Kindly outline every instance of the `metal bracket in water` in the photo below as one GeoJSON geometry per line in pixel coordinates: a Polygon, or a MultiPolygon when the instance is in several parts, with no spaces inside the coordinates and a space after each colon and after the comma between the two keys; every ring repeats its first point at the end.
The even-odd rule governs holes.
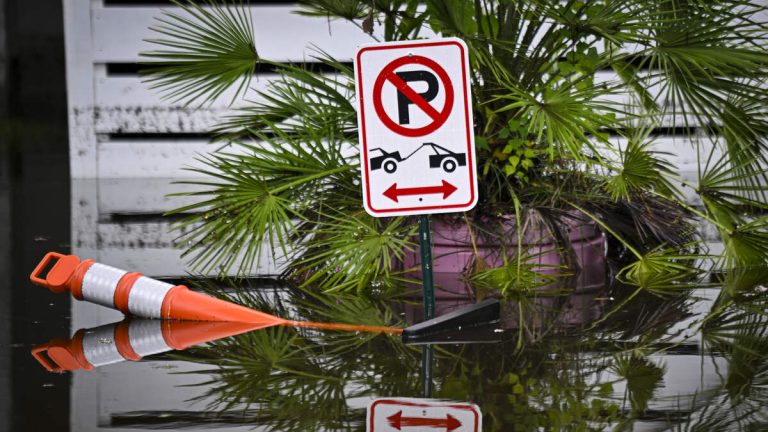
{"type": "Polygon", "coordinates": [[[496,331],[500,320],[500,302],[496,299],[487,299],[482,302],[465,307],[409,327],[403,329],[402,340],[408,344],[487,342],[496,342],[501,340],[503,336],[501,332],[496,331]]]}

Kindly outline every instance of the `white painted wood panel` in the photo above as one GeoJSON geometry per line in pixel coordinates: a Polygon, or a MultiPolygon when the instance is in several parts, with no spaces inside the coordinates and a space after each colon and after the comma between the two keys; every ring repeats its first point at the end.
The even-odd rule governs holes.
{"type": "MultiPolygon", "coordinates": [[[[139,75],[107,75],[105,70],[103,73],[99,73],[95,83],[94,94],[96,105],[101,107],[106,106],[129,106],[152,107],[173,105],[171,101],[164,99],[159,90],[150,88],[151,83],[145,82],[145,78],[139,75]]],[[[248,101],[258,101],[257,92],[266,90],[272,80],[279,76],[275,74],[260,74],[253,77],[246,95],[234,100],[235,88],[229,89],[209,105],[205,106],[206,109],[223,109],[231,107],[238,107],[248,105],[248,101]]]]}
{"type": "Polygon", "coordinates": [[[170,195],[197,190],[196,186],[178,183],[186,179],[178,177],[176,178],[115,178],[103,179],[98,182],[99,210],[102,215],[121,214],[161,214],[173,209],[197,202],[200,198],[177,196],[170,195]]]}
{"type": "Polygon", "coordinates": [[[98,177],[103,178],[160,177],[199,177],[200,174],[186,170],[190,168],[202,168],[203,164],[196,160],[200,154],[206,154],[216,149],[216,146],[201,140],[188,140],[184,141],[170,140],[165,141],[143,140],[118,140],[98,143],[99,162],[98,177]]]}
{"type": "Polygon", "coordinates": [[[98,144],[99,155],[101,159],[98,174],[100,178],[116,179],[137,178],[200,178],[205,175],[192,170],[207,167],[201,160],[205,157],[219,151],[231,154],[247,154],[242,146],[230,144],[212,143],[206,140],[195,139],[181,140],[121,140],[108,140],[98,144]]]}
{"type": "MultiPolygon", "coordinates": [[[[306,17],[295,14],[296,6],[255,5],[250,8],[257,51],[263,58],[283,62],[310,60],[316,53],[312,46],[320,47],[331,55],[341,60],[351,61],[352,55],[359,44],[374,40],[355,25],[343,20],[325,20],[321,18],[306,17]]],[[[179,11],[179,8],[137,7],[110,7],[93,9],[94,62],[99,63],[122,62],[137,62],[141,60],[140,52],[155,50],[159,46],[148,43],[144,39],[157,38],[157,33],[151,32],[148,28],[159,23],[154,18],[160,16],[162,9],[179,11]]]]}
{"type": "Polygon", "coordinates": [[[89,122],[89,129],[92,134],[127,133],[207,133],[218,124],[227,111],[220,109],[198,109],[169,106],[108,106],[104,105],[94,110],[89,110],[82,115],[89,118],[82,120],[89,122]]]}
{"type": "Polygon", "coordinates": [[[63,2],[63,10],[65,25],[65,44],[68,109],[70,161],[70,170],[73,177],[94,177],[96,173],[96,141],[93,129],[93,108],[94,104],[93,85],[94,78],[93,59],[93,42],[91,30],[91,0],[71,0],[63,2]]]}

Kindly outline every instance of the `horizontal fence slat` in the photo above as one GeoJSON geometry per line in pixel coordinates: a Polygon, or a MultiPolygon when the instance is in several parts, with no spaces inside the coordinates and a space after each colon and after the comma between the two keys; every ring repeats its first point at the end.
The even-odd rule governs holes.
{"type": "MultiPolygon", "coordinates": [[[[97,78],[94,91],[95,103],[97,107],[111,107],[115,106],[126,107],[134,106],[141,107],[158,107],[179,106],[180,104],[165,98],[159,89],[150,88],[151,84],[139,75],[129,75],[127,76],[104,76],[97,78]]],[[[233,98],[237,89],[233,86],[223,92],[220,96],[204,108],[209,109],[225,109],[230,107],[240,107],[249,105],[249,101],[254,102],[259,100],[257,92],[266,90],[272,80],[279,77],[275,74],[255,76],[251,81],[247,92],[236,99],[233,98]]]]}
{"type": "MultiPolygon", "coordinates": [[[[317,53],[311,46],[318,47],[340,60],[350,61],[357,46],[363,43],[373,42],[373,39],[352,23],[341,20],[326,20],[321,18],[300,16],[292,12],[297,10],[296,6],[268,5],[255,5],[250,7],[257,53],[264,58],[281,62],[306,61],[317,53]]],[[[154,18],[161,16],[162,9],[180,12],[180,8],[138,7],[109,7],[107,8],[96,8],[92,11],[94,51],[94,63],[103,63],[137,62],[144,59],[138,53],[159,49],[158,45],[148,43],[143,39],[158,38],[158,33],[148,30],[159,23],[154,18]]]]}
{"type": "Polygon", "coordinates": [[[156,106],[152,107],[142,106],[102,106],[93,111],[93,130],[99,134],[122,133],[206,133],[221,122],[222,117],[229,111],[222,109],[199,109],[156,106]]]}
{"type": "MultiPolygon", "coordinates": [[[[189,274],[190,266],[185,264],[185,260],[181,258],[182,250],[171,248],[118,248],[100,247],[101,262],[115,262],[126,263],[124,268],[140,269],[141,273],[150,277],[176,277],[189,274]]],[[[266,260],[263,260],[258,267],[254,269],[254,274],[265,275],[277,275],[280,271],[266,260]]]]}
{"type": "Polygon", "coordinates": [[[207,154],[214,150],[218,147],[205,141],[142,141],[121,140],[98,143],[98,157],[99,161],[98,176],[102,178],[159,177],[201,177],[202,175],[188,170],[188,168],[200,168],[205,165],[195,159],[202,154],[207,154]]]}
{"type": "MultiPolygon", "coordinates": [[[[195,132],[206,132],[219,123],[225,115],[231,114],[238,108],[251,106],[265,100],[257,93],[266,91],[273,82],[280,78],[275,73],[255,76],[246,95],[238,99],[231,105],[234,89],[230,89],[210,105],[198,108],[184,108],[167,100],[163,100],[158,90],[149,88],[139,75],[127,76],[102,76],[97,79],[95,87],[95,100],[97,108],[95,114],[95,129],[97,133],[120,133],[195,132]]],[[[595,102],[606,102],[616,109],[622,110],[631,105],[636,105],[632,96],[628,91],[601,97],[595,102]]],[[[595,76],[595,84],[616,84],[620,78],[612,71],[598,71],[595,76]]],[[[648,90],[653,97],[659,97],[659,103],[663,104],[658,87],[655,86],[648,90]]],[[[664,118],[660,125],[668,126],[672,124],[671,118],[664,118]]],[[[697,118],[690,118],[688,123],[694,126],[699,123],[697,118]]]]}
{"type": "Polygon", "coordinates": [[[110,178],[98,180],[98,208],[102,218],[112,215],[129,215],[133,214],[160,215],[170,210],[192,204],[199,201],[201,197],[170,196],[174,194],[195,191],[199,187],[180,183],[185,179],[177,178],[110,178]]]}

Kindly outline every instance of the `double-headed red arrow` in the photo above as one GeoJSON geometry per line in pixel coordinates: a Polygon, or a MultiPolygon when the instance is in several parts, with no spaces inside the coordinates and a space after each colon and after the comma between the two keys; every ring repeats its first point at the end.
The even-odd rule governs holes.
{"type": "Polygon", "coordinates": [[[447,198],[457,190],[456,187],[445,180],[442,180],[442,184],[439,186],[430,186],[406,188],[398,188],[396,182],[382,194],[396,202],[400,196],[413,195],[422,195],[439,193],[443,194],[443,199],[447,198]]]}
{"type": "Polygon", "coordinates": [[[405,417],[402,415],[402,411],[398,411],[398,412],[388,417],[387,418],[390,426],[398,430],[404,427],[419,427],[444,428],[448,432],[452,431],[458,428],[462,425],[461,422],[449,414],[444,418],[405,417]]]}

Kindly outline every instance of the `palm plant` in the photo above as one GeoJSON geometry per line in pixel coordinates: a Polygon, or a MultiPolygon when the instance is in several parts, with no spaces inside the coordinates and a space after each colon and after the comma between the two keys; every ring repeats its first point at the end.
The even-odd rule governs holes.
{"type": "MultiPolygon", "coordinates": [[[[300,2],[299,14],[351,21],[375,40],[406,40],[437,34],[461,37],[469,46],[480,190],[479,206],[459,217],[482,233],[501,219],[513,221],[522,233],[529,218],[543,219],[560,241],[559,252],[568,255],[567,221],[574,217],[593,220],[626,258],[619,273],[627,283],[663,291],[698,273],[699,258],[715,259],[725,268],[768,261],[768,219],[760,214],[766,210],[768,137],[768,26],[758,18],[768,10],[755,0],[615,0],[585,1],[512,0],[387,0],[361,1],[309,0],[300,2]],[[699,161],[694,181],[684,181],[666,154],[654,147],[655,136],[670,129],[679,135],[679,146],[688,146],[699,161]],[[698,220],[715,225],[725,246],[721,255],[709,256],[694,228],[698,220]],[[702,205],[693,205],[684,197],[698,195],[702,205]]],[[[207,1],[204,7],[181,2],[182,12],[165,14],[154,29],[162,36],[151,41],[163,49],[147,53],[149,79],[169,97],[187,104],[206,102],[233,86],[240,97],[257,65],[268,64],[280,75],[259,98],[223,119],[215,131],[218,139],[236,146],[240,151],[220,151],[201,157],[208,180],[195,181],[200,202],[174,211],[191,215],[180,221],[181,241],[196,270],[249,273],[265,244],[288,257],[285,273],[326,291],[369,291],[395,288],[405,275],[400,263],[405,252],[414,248],[415,225],[405,218],[372,218],[361,209],[353,68],[319,51],[315,59],[322,67],[281,64],[257,55],[248,13],[240,6],[207,1]]],[[[517,265],[492,276],[507,275],[511,281],[498,283],[520,291],[518,281],[532,279],[525,265],[517,265]]],[[[524,263],[529,250],[507,247],[515,255],[508,262],[524,263]]],[[[471,270],[483,272],[475,280],[490,278],[482,262],[471,270]]]]}

